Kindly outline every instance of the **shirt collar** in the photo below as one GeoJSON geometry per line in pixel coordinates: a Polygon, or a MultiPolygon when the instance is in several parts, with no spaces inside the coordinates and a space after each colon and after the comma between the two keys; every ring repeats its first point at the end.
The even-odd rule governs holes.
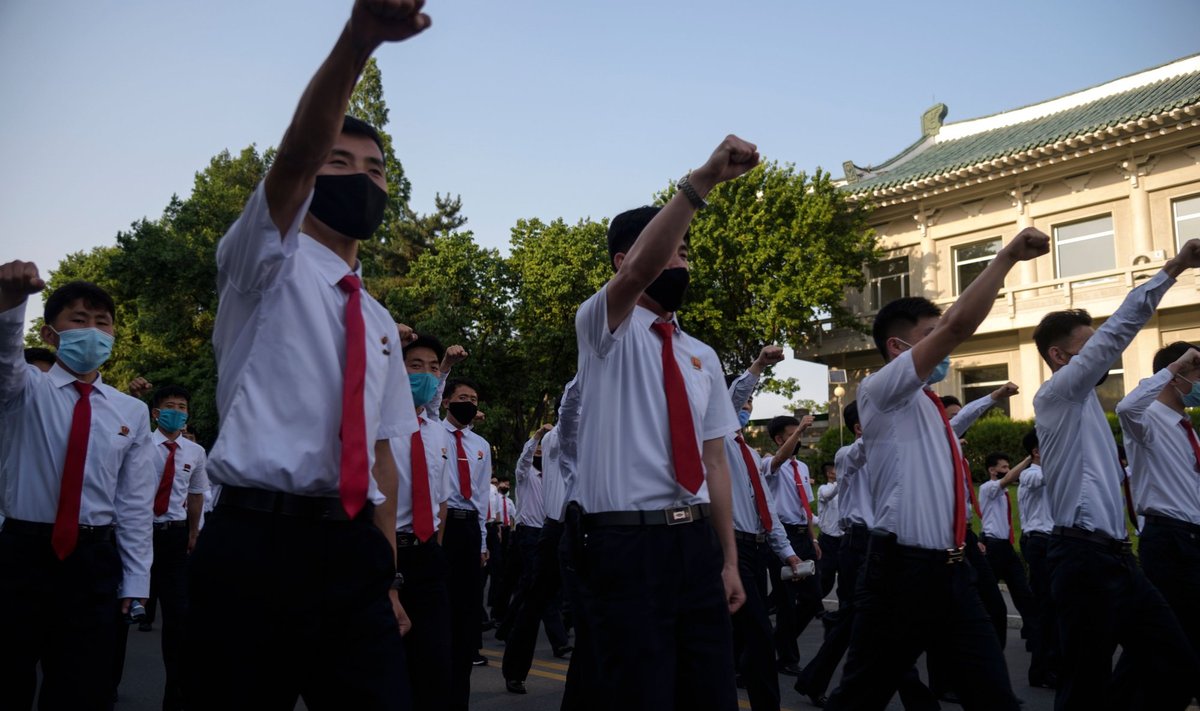
{"type": "MultiPolygon", "coordinates": [[[[76,376],[71,373],[64,368],[57,361],[47,374],[54,386],[61,389],[72,384],[77,380],[76,376]]],[[[101,387],[103,384],[102,377],[98,372],[96,380],[92,382],[93,389],[93,393],[98,394],[107,399],[106,387],[101,387]]]]}
{"type": "MultiPolygon", "coordinates": [[[[659,316],[649,309],[640,305],[636,305],[631,317],[638,326],[646,330],[650,329],[652,325],[660,320],[659,316]]],[[[673,324],[676,333],[682,332],[677,319],[677,314],[673,313],[668,321],[673,324]]]]}
{"type": "Polygon", "coordinates": [[[300,233],[300,247],[311,255],[311,262],[320,275],[324,279],[332,286],[336,286],[341,279],[349,273],[353,273],[361,279],[362,264],[360,260],[356,260],[356,264],[353,270],[349,270],[344,260],[322,244],[306,234],[300,233]]]}
{"type": "Polygon", "coordinates": [[[161,428],[155,428],[151,436],[152,436],[155,446],[157,446],[169,441],[173,441],[182,447],[181,441],[186,439],[182,435],[173,440],[171,440],[163,434],[161,428]]]}

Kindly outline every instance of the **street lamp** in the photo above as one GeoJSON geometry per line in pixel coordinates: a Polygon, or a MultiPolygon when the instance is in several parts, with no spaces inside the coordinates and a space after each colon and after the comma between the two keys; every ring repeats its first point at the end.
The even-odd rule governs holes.
{"type": "Polygon", "coordinates": [[[845,394],[845,390],[843,386],[839,384],[834,388],[834,394],[838,401],[839,415],[839,449],[844,443],[844,428],[843,398],[845,394]]]}

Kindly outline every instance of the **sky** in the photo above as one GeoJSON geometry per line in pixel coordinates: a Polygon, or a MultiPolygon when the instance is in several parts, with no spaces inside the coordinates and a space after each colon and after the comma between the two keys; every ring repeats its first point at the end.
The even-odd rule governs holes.
{"type": "MultiPolygon", "coordinates": [[[[377,51],[396,150],[413,187],[413,208],[430,211],[435,193],[461,194],[468,226],[481,244],[506,250],[511,228],[519,218],[599,219],[650,201],[654,193],[701,163],[727,132],[757,143],[764,158],[842,175],[841,163],[880,164],[920,137],[920,114],[937,101],[949,105],[948,121],[969,119],[1044,100],[1199,52],[1200,3],[1193,0],[1104,0],[977,2],[812,2],[808,0],[524,0],[428,0],[433,26],[418,38],[377,51]]],[[[114,243],[116,233],[142,217],[157,218],[173,194],[187,195],[196,172],[221,150],[277,145],[304,87],[343,27],[352,3],[342,0],[207,0],[200,2],[125,0],[1,0],[0,5],[0,97],[0,262],[31,259],[47,272],[68,253],[114,243]]],[[[824,368],[790,361],[776,371],[802,380],[801,398],[827,400],[824,368]]],[[[763,397],[755,419],[778,412],[784,403],[763,397]]]]}

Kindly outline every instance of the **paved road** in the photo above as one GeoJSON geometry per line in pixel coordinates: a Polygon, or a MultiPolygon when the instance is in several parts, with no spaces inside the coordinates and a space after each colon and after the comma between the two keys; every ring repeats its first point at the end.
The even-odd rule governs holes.
{"type": "MultiPolygon", "coordinates": [[[[504,645],[486,632],[484,655],[492,662],[488,666],[476,668],[472,676],[472,709],[482,711],[520,710],[525,711],[551,711],[558,710],[567,666],[565,661],[554,658],[544,637],[540,643],[530,677],[527,682],[528,694],[524,696],[507,693],[499,667],[504,645]]],[[[126,670],[116,711],[155,711],[160,708],[161,688],[163,677],[160,653],[160,635],[157,625],[153,632],[130,631],[126,670]]],[[[1010,629],[1006,654],[1018,696],[1026,702],[1024,711],[1050,711],[1053,707],[1053,691],[1026,687],[1024,679],[1029,659],[1016,629],[1010,629]]],[[[806,711],[814,707],[792,690],[790,677],[780,676],[784,711],[806,711]]],[[[820,643],[820,623],[814,623],[802,636],[800,642],[802,659],[806,661],[816,653],[820,643]]],[[[888,709],[899,711],[903,708],[895,699],[888,709]]],[[[961,708],[952,704],[943,704],[944,709],[952,710],[961,708]]],[[[741,708],[750,708],[743,692],[741,708]]],[[[922,665],[922,677],[926,678],[922,665]]]]}

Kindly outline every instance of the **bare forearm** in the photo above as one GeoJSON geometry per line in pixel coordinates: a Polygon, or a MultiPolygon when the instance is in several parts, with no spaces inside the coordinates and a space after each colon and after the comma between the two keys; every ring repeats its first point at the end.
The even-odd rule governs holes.
{"type": "MultiPolygon", "coordinates": [[[[737,550],[733,534],[731,488],[728,466],[724,461],[717,461],[715,457],[706,457],[707,481],[712,522],[723,552],[725,566],[737,567],[737,550]]],[[[724,447],[717,439],[718,446],[724,447]]],[[[723,460],[723,448],[720,456],[723,460]]]]}
{"type": "Polygon", "coordinates": [[[203,494],[192,494],[188,493],[186,500],[186,504],[188,528],[190,536],[196,536],[199,532],[201,520],[203,512],[204,499],[203,494]]]}

